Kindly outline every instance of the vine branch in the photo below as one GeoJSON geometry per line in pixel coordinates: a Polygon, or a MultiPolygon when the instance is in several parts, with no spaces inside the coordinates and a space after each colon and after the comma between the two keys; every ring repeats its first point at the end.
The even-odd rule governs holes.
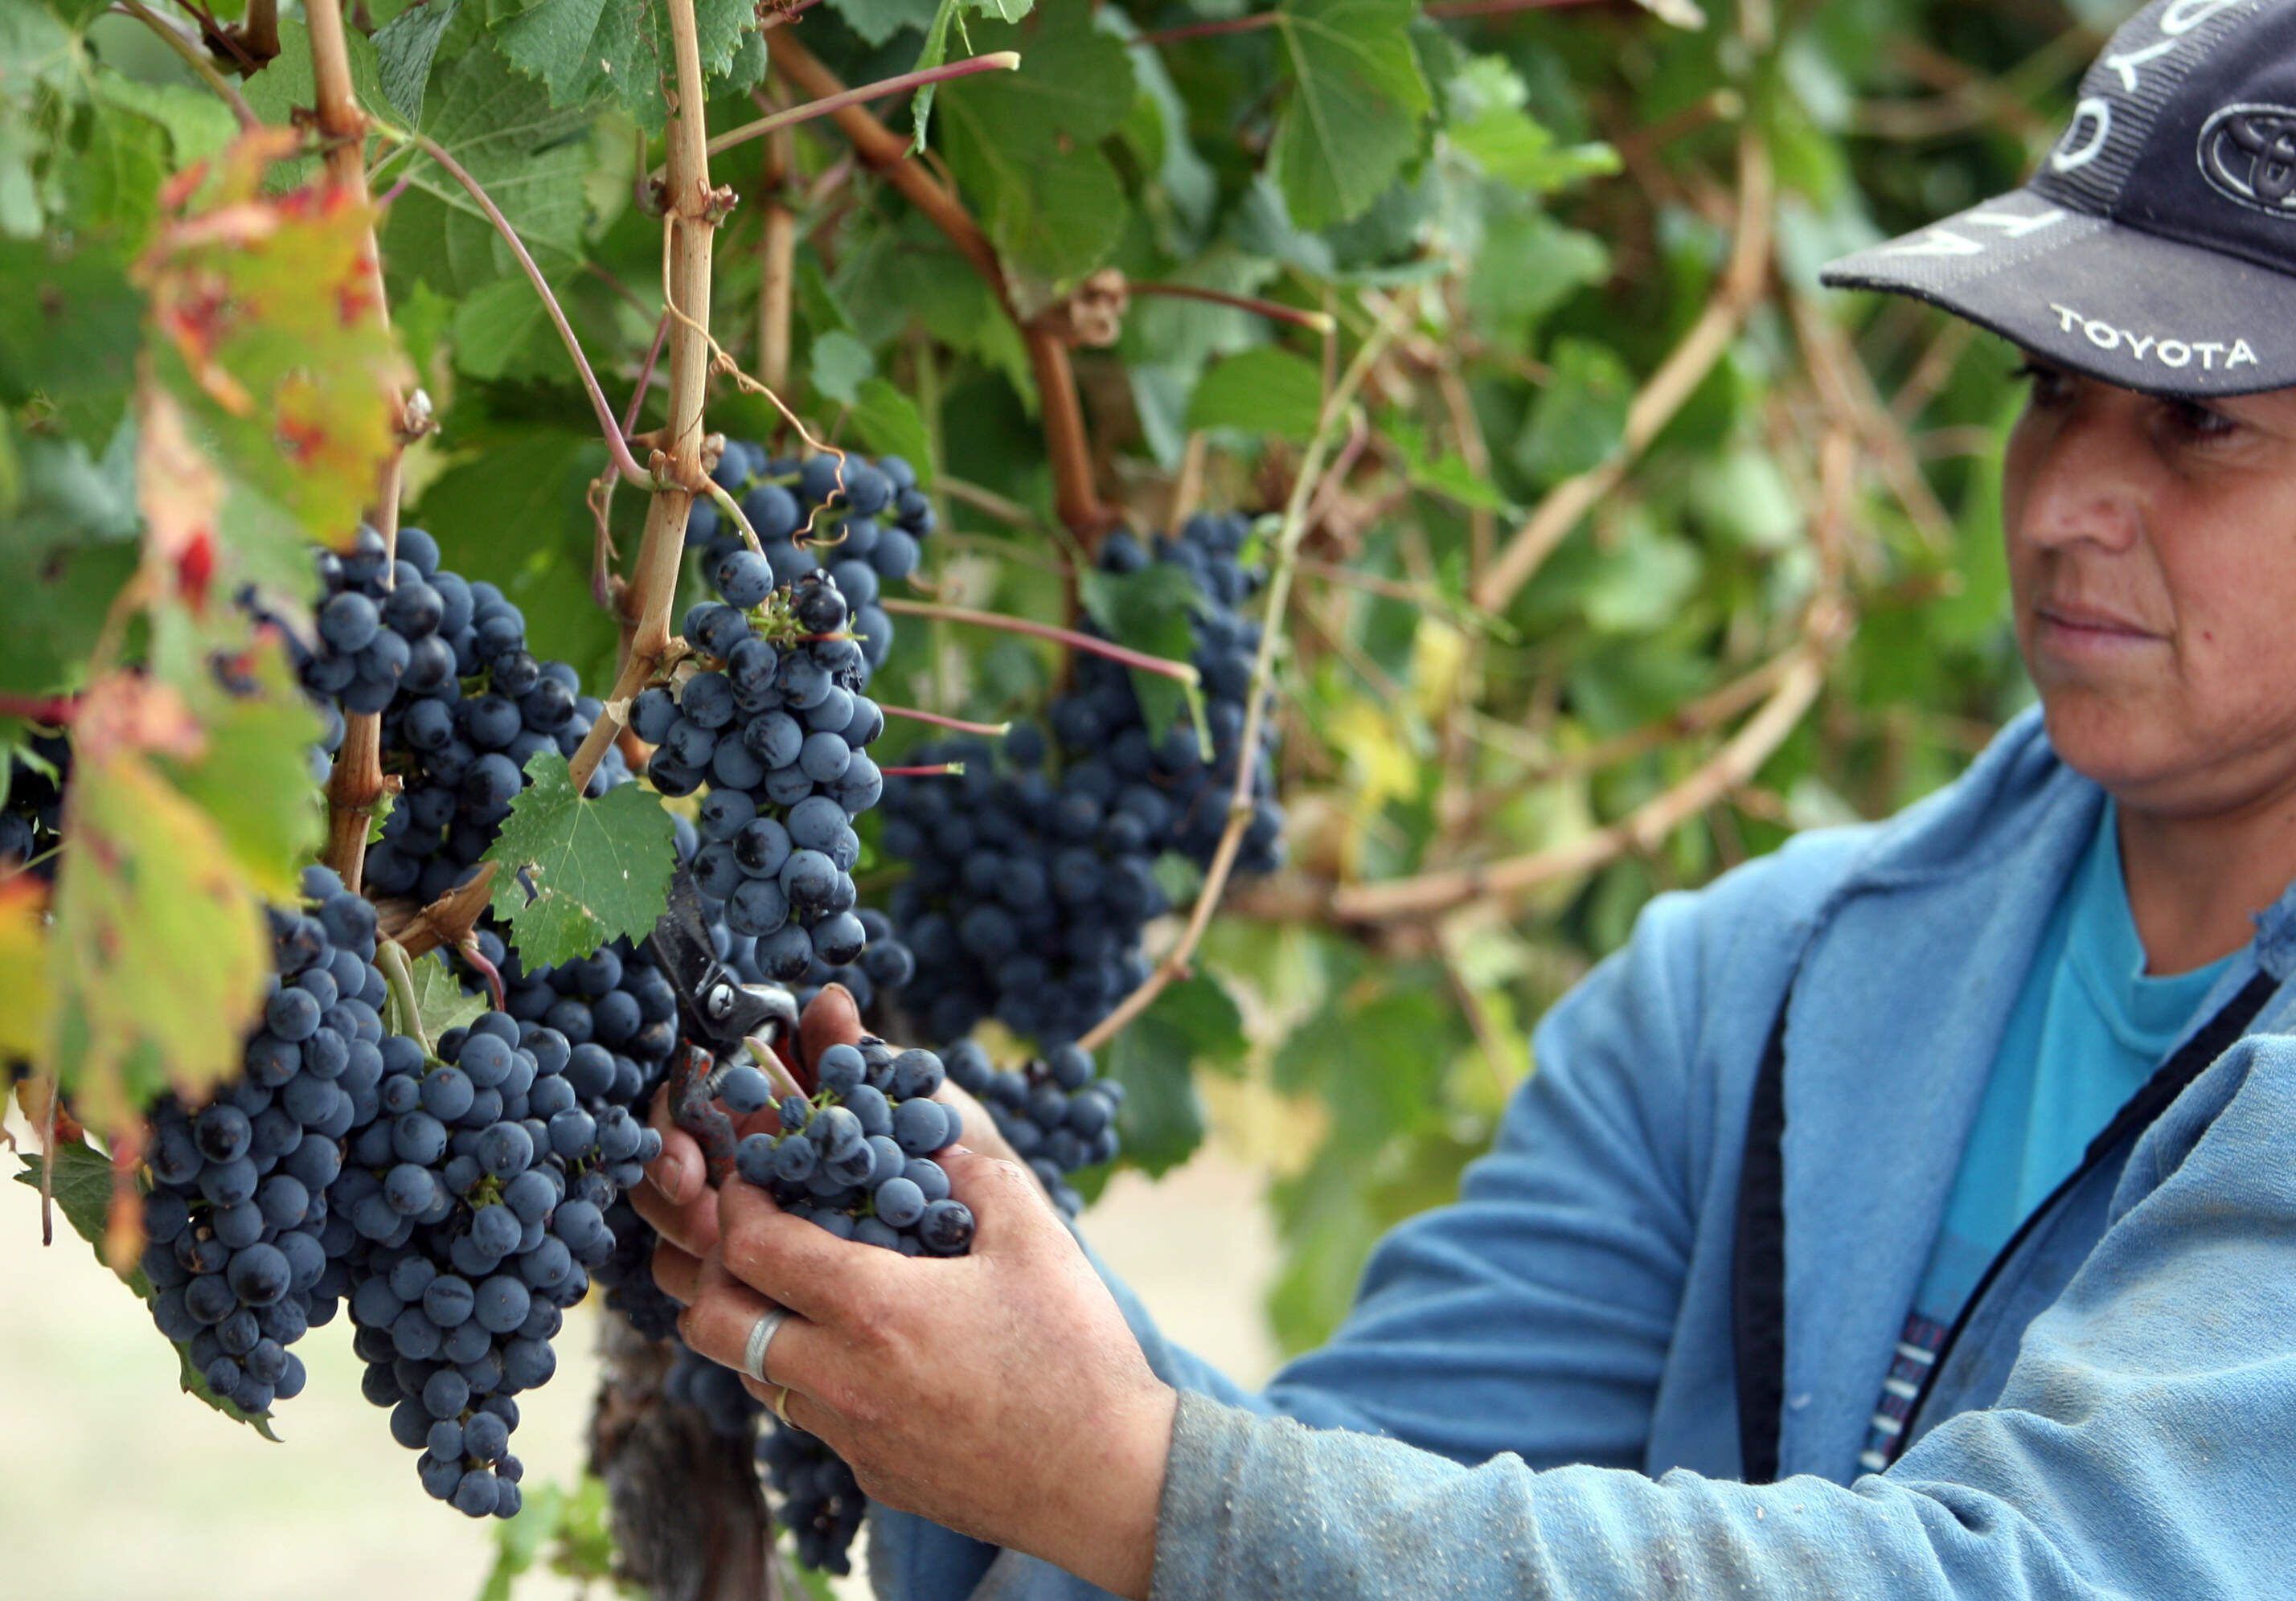
{"type": "MultiPolygon", "coordinates": [[[[258,127],[259,121],[238,87],[223,76],[209,55],[139,0],[117,0],[115,10],[142,20],[168,45],[199,78],[229,106],[242,132],[258,127]]],[[[277,48],[275,32],[271,53],[276,55],[277,48]]]]}
{"type": "MultiPolygon", "coordinates": [[[[316,126],[325,143],[324,162],[331,179],[356,208],[365,210],[371,203],[364,159],[368,121],[355,96],[341,13],[333,3],[312,5],[308,19],[316,126]]],[[[369,820],[385,791],[380,749],[380,713],[350,715],[330,777],[328,842],[323,859],[354,893],[361,888],[369,820]]],[[[382,583],[391,584],[398,533],[403,456],[406,437],[406,396],[395,390],[389,396],[398,440],[380,475],[371,520],[383,543],[382,583]]],[[[364,242],[369,292],[386,329],[389,325],[389,309],[380,254],[370,219],[364,242]]]]}
{"type": "MultiPolygon", "coordinates": [[[[671,651],[670,620],[694,489],[705,478],[701,462],[704,400],[713,347],[709,333],[714,230],[732,200],[709,186],[705,118],[706,94],[699,54],[693,0],[666,0],[672,33],[676,77],[667,132],[664,226],[670,322],[668,340],[669,379],[668,417],[660,436],[668,446],[660,473],[634,475],[654,485],[633,583],[634,633],[612,692],[570,764],[570,780],[580,793],[622,730],[628,702],[650,682],[671,651]]],[[[591,380],[602,422],[611,429],[612,419],[591,380]]]]}
{"type": "Polygon", "coordinates": [[[1077,1041],[1084,1050],[1095,1050],[1144,1011],[1168,985],[1188,975],[1194,954],[1221,901],[1254,811],[1252,796],[1262,752],[1261,731],[1270,701],[1276,643],[1281,635],[1301,541],[1309,525],[1308,510],[1341,421],[1348,417],[1355,396],[1390,343],[1398,335],[1415,301],[1410,296],[1398,296],[1325,396],[1313,435],[1292,486],[1277,539],[1266,610],[1249,686],[1235,780],[1230,795],[1227,818],[1181,939],[1139,985],[1077,1041]]]}
{"type": "MultiPolygon", "coordinates": [[[[880,173],[931,222],[985,280],[999,306],[1022,335],[1038,388],[1049,462],[1054,478],[1056,509],[1062,522],[1088,544],[1112,521],[1095,488],[1089,440],[1068,347],[1054,331],[1021,315],[996,252],[963,203],[908,153],[908,140],[889,129],[865,108],[848,104],[830,115],[865,165],[880,173]]],[[[775,66],[792,86],[816,101],[844,93],[844,86],[819,60],[784,33],[772,44],[775,66]]]]}
{"type": "Polygon", "coordinates": [[[1472,592],[1476,606],[1488,612],[1501,613],[1580,519],[1623,480],[1631,465],[1712,371],[1760,294],[1767,274],[1773,175],[1766,144],[1751,127],[1742,133],[1738,147],[1738,207],[1733,252],[1718,294],[1632,400],[1620,445],[1604,462],[1555,485],[1508,540],[1472,592]]]}
{"type": "Polygon", "coordinates": [[[764,117],[716,136],[708,143],[708,153],[715,156],[754,139],[843,110],[915,88],[992,70],[1016,70],[1021,62],[1019,53],[1008,51],[990,53],[934,68],[910,72],[838,92],[764,117]]]}

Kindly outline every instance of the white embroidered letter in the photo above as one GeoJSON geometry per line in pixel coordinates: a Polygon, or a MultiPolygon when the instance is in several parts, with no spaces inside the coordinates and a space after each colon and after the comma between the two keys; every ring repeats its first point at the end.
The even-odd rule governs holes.
{"type": "Polygon", "coordinates": [[[2233,352],[2226,363],[2227,369],[2242,364],[2258,364],[2258,356],[2243,339],[2237,339],[2234,343],[2233,352]]]}
{"type": "Polygon", "coordinates": [[[2100,96],[2090,96],[2080,101],[2059,146],[2049,158],[2052,169],[2059,173],[2070,172],[2088,163],[2103,150],[2112,129],[2112,103],[2100,96]],[[2095,120],[2095,131],[2086,143],[2074,148],[2071,143],[2085,121],[2095,120]]]}

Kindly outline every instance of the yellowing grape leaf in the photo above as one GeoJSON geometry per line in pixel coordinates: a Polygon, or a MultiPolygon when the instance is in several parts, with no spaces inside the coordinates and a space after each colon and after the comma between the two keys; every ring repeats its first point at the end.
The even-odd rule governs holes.
{"type": "Polygon", "coordinates": [[[0,1007],[0,1061],[29,1061],[40,1055],[50,1016],[46,933],[42,920],[46,899],[45,884],[30,873],[0,880],[0,993],[7,1002],[0,1007]]]}
{"type": "Polygon", "coordinates": [[[219,159],[188,169],[161,190],[162,216],[135,275],[151,304],[154,376],[220,444],[225,468],[269,497],[315,535],[338,543],[348,536],[395,443],[396,395],[411,373],[385,321],[368,248],[373,209],[323,181],[274,195],[262,191],[272,163],[294,152],[299,137],[286,129],[258,129],[241,137],[219,159]]]}
{"type": "Polygon", "coordinates": [[[75,722],[76,757],[62,832],[68,840],[56,882],[49,973],[53,1008],[45,1060],[86,1125],[106,1134],[129,1125],[150,1098],[169,1085],[195,1097],[240,1067],[243,1033],[254,1020],[269,959],[268,932],[254,888],[238,870],[224,830],[165,778],[158,757],[195,762],[205,748],[204,738],[178,696],[163,687],[120,674],[90,687],[75,722]]]}

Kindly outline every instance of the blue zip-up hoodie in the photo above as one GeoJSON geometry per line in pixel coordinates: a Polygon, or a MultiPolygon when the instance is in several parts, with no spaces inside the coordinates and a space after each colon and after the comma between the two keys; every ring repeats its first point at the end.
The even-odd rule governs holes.
{"type": "MultiPolygon", "coordinates": [[[[1155,1369],[1183,1392],[1160,1515],[1154,1585],[1160,1601],[1352,1597],[2252,1597],[2296,1594],[2296,891],[2268,911],[2193,1020],[2181,1055],[2206,1066],[2155,1115],[2126,1115],[2012,1243],[1980,1287],[1914,1421],[1912,1445],[1887,1473],[1860,1474],[1856,1463],[2008,1015],[2056,895],[2097,824],[2103,793],[2057,759],[2032,712],[2009,725],[1962,780],[1886,823],[1808,833],[1700,891],[1654,899],[1630,939],[1541,1021],[1537,1067],[1454,1205],[1405,1223],[1378,1247],[1346,1326],[1251,1394],[1167,1343],[1124,1287],[1111,1283],[1155,1369]],[[1748,1153],[1771,1153],[1782,1229],[1783,1353],[1749,1354],[1740,1213],[1748,1153]],[[1783,1135],[1747,1139],[1765,1056],[1775,1059],[1783,1135]],[[1775,1417],[1757,1408],[1742,1439],[1746,1366],[1774,1364],[1775,1417]],[[1776,1482],[1748,1483],[1748,1462],[1774,1449],[1776,1482]]],[[[903,1597],[1081,1597],[1103,1593],[1041,1564],[882,1509],[873,1516],[872,1566],[881,1593],[903,1597]]]]}

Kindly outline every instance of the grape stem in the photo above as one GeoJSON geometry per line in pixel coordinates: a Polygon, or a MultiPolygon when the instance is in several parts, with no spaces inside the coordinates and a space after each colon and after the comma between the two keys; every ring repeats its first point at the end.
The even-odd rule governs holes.
{"type": "Polygon", "coordinates": [[[390,935],[412,959],[444,947],[460,947],[475,927],[478,919],[488,903],[497,863],[487,861],[472,878],[422,908],[390,935]]]}
{"type": "MultiPolygon", "coordinates": [[[[622,476],[612,462],[590,485],[585,499],[594,516],[595,529],[591,580],[593,598],[600,609],[612,614],[616,609],[611,580],[611,565],[616,553],[611,529],[610,514],[613,490],[622,476]]],[[[657,320],[656,329],[621,421],[621,432],[626,438],[633,433],[667,337],[669,321],[666,311],[657,320]]]]}
{"type": "Polygon", "coordinates": [[[1415,304],[1415,296],[1398,296],[1325,394],[1315,429],[1290,490],[1275,545],[1265,614],[1248,690],[1236,772],[1226,822],[1181,938],[1137,987],[1076,1042],[1087,1051],[1096,1050],[1148,1009],[1166,987],[1191,973],[1193,958],[1222,898],[1254,811],[1252,795],[1263,752],[1261,733],[1272,692],[1274,666],[1310,505],[1342,422],[1349,418],[1355,396],[1377,362],[1401,332],[1415,304]]]}
{"type": "Polygon", "coordinates": [[[1177,282],[1133,281],[1128,284],[1128,292],[1136,296],[1158,296],[1194,300],[1230,307],[1325,335],[1335,328],[1335,321],[1328,313],[1295,307],[1282,303],[1202,286],[1177,282]]]}
{"type": "Polygon", "coordinates": [[[1021,59],[1016,52],[994,52],[933,68],[906,73],[826,95],[749,122],[714,137],[707,143],[708,153],[714,156],[756,138],[855,106],[930,85],[971,76],[985,71],[1018,69],[1021,59]]]}
{"type": "MultiPolygon", "coordinates": [[[[356,99],[340,7],[330,4],[312,6],[307,20],[313,70],[316,125],[324,143],[324,159],[331,180],[357,210],[370,210],[364,150],[371,122],[356,99]]],[[[381,764],[380,712],[349,715],[328,783],[329,840],[323,859],[355,894],[362,889],[364,862],[371,820],[386,790],[381,764]]],[[[406,394],[394,385],[389,395],[397,442],[382,467],[369,519],[383,543],[382,584],[390,586],[397,543],[404,448],[411,435],[406,394]]],[[[385,328],[389,327],[389,304],[371,211],[363,247],[369,276],[367,291],[385,328]]]]}
{"type": "Polygon", "coordinates": [[[406,949],[395,940],[386,939],[378,943],[375,965],[381,971],[400,1013],[401,1032],[415,1039],[427,1059],[435,1054],[434,1045],[424,1028],[415,995],[410,962],[406,949]]]}
{"type": "MultiPolygon", "coordinates": [[[[862,161],[900,192],[977,271],[1022,338],[1037,382],[1058,514],[1065,526],[1085,541],[1095,542],[1113,520],[1096,494],[1091,448],[1068,347],[1053,329],[1021,314],[996,251],[964,205],[922,163],[910,157],[906,137],[895,134],[862,106],[848,104],[830,115],[862,161]]],[[[773,66],[792,87],[819,101],[844,92],[843,83],[796,40],[783,34],[772,45],[773,66]]]]}
{"type": "Polygon", "coordinates": [[[1699,317],[1632,399],[1619,444],[1604,461],[1554,486],[1510,537],[1472,592],[1474,604],[1486,613],[1502,613],[1547,558],[1592,508],[1620,483],[1634,462],[1698,388],[1729,347],[1767,282],[1773,192],[1772,170],[1767,146],[1750,123],[1742,128],[1737,151],[1738,200],[1733,250],[1719,288],[1699,317]]]}
{"type": "MultiPolygon", "coordinates": [[[[259,126],[259,121],[238,87],[223,76],[209,54],[139,0],[116,0],[114,11],[143,20],[230,108],[242,132],[259,126]]],[[[275,32],[270,53],[278,53],[275,32]]]]}
{"type": "Polygon", "coordinates": [[[0,693],[0,715],[14,717],[49,726],[63,726],[70,722],[78,708],[77,698],[69,696],[47,697],[0,693]]]}
{"type": "Polygon", "coordinates": [[[744,1041],[751,1056],[780,1098],[794,1097],[800,1099],[810,1099],[771,1045],[758,1037],[748,1037],[744,1041]]]}
{"type": "Polygon", "coordinates": [[[880,770],[881,777],[962,777],[966,770],[965,764],[958,761],[933,764],[885,767],[880,770]]]}
{"type": "Polygon", "coordinates": [[[933,602],[916,601],[897,597],[882,597],[877,604],[887,612],[972,625],[1047,640],[1074,650],[1101,656],[1131,668],[1178,681],[1193,689],[1199,685],[1201,678],[1193,665],[1148,654],[1075,630],[1006,615],[933,602]]]}
{"type": "Polygon", "coordinates": [[[879,708],[886,717],[904,719],[971,735],[1001,739],[1010,733],[1011,722],[990,723],[964,720],[920,709],[879,702],[879,708]]]}
{"type": "MultiPolygon", "coordinates": [[[[706,89],[700,58],[693,0],[666,0],[676,67],[675,94],[670,98],[663,216],[666,306],[671,324],[668,333],[669,394],[662,437],[668,445],[661,473],[635,475],[653,487],[629,601],[636,622],[616,682],[570,764],[570,780],[580,794],[621,731],[628,703],[651,682],[672,651],[671,617],[694,491],[689,486],[707,481],[701,464],[704,402],[714,344],[709,333],[714,232],[733,198],[710,187],[707,152],[706,89]]],[[[601,407],[601,421],[611,425],[611,416],[601,407]]]]}
{"type": "Polygon", "coordinates": [[[390,136],[418,148],[468,192],[512,251],[540,299],[578,372],[613,464],[622,475],[640,484],[651,484],[653,477],[636,461],[586,355],[558,300],[519,234],[480,183],[435,140],[416,131],[385,129],[390,136]]]}
{"type": "MultiPolygon", "coordinates": [[[[1136,36],[1128,42],[1135,47],[1159,47],[1201,37],[1234,35],[1283,26],[1294,20],[1290,13],[1279,11],[1197,22],[1136,36]]],[[[1530,10],[1564,9],[1575,6],[1604,4],[1604,0],[1436,0],[1423,8],[1426,15],[1436,18],[1488,15],[1530,10]]]]}

